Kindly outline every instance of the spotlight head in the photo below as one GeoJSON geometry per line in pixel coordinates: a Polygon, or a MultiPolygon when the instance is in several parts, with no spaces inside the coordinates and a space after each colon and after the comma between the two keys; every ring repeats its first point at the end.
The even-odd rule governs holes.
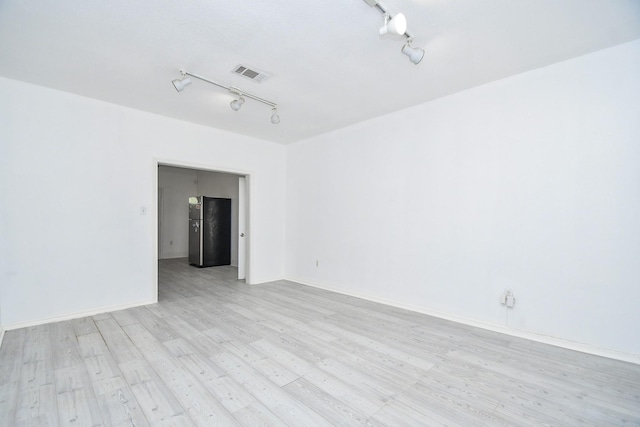
{"type": "Polygon", "coordinates": [[[425,52],[422,48],[415,48],[411,46],[409,42],[403,46],[401,50],[402,53],[408,56],[411,62],[417,65],[423,59],[425,52]]]}
{"type": "Polygon", "coordinates": [[[406,31],[407,27],[407,22],[405,17],[401,12],[391,19],[388,14],[385,14],[385,24],[380,28],[379,32],[381,36],[388,34],[400,35],[404,35],[406,31]]]}
{"type": "Polygon", "coordinates": [[[271,123],[275,124],[279,124],[280,122],[280,118],[278,114],[277,110],[275,107],[272,109],[271,122],[271,123]]]}
{"type": "Polygon", "coordinates": [[[241,107],[244,104],[245,100],[241,95],[238,99],[232,101],[230,104],[231,109],[235,111],[238,111],[241,107]]]}
{"type": "Polygon", "coordinates": [[[185,75],[184,76],[184,77],[180,79],[176,79],[172,81],[173,84],[175,88],[178,92],[180,92],[185,89],[184,88],[192,83],[191,78],[185,75]]]}

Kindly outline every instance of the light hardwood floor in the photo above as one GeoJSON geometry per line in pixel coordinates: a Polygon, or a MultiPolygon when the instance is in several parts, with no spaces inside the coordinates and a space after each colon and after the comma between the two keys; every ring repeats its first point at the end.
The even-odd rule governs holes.
{"type": "Polygon", "coordinates": [[[640,425],[640,366],[575,352],[449,322],[440,319],[284,281],[250,287],[234,279],[237,270],[230,267],[196,269],[183,259],[160,261],[159,304],[6,332],[0,352],[0,426],[138,426],[279,425],[302,426],[345,425],[396,426],[411,425],[509,426],[640,425]]]}

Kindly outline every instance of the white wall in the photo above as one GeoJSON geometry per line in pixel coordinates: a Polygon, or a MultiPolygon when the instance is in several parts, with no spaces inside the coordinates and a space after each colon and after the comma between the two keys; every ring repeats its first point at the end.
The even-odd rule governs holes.
{"type": "Polygon", "coordinates": [[[250,174],[251,233],[250,282],[255,283],[283,278],[285,180],[285,148],[280,145],[179,121],[0,77],[0,138],[3,156],[0,160],[0,179],[3,184],[1,216],[5,232],[0,247],[6,257],[0,276],[3,293],[1,313],[5,328],[113,307],[154,301],[156,274],[157,162],[250,174]],[[147,207],[147,215],[141,215],[142,206],[147,207]]]}
{"type": "MultiPolygon", "coordinates": [[[[4,184],[5,182],[0,171],[0,242],[6,241],[5,229],[4,231],[5,222],[3,219],[3,213],[1,207],[4,200],[4,184]]],[[[0,276],[0,344],[1,346],[4,335],[4,323],[2,313],[5,299],[4,297],[5,277],[0,276]]],[[[4,266],[6,257],[5,247],[0,244],[0,272],[5,272],[6,270],[4,266]]],[[[5,144],[0,143],[0,158],[4,157],[4,150],[5,144]]]]}
{"type": "Polygon", "coordinates": [[[498,304],[498,296],[506,287],[513,290],[517,302],[508,319],[509,328],[561,338],[617,351],[640,354],[640,168],[640,40],[492,83],[287,147],[287,239],[286,276],[291,279],[424,310],[495,325],[506,325],[506,310],[498,304]]]}
{"type": "Polygon", "coordinates": [[[158,204],[159,214],[159,259],[188,257],[188,221],[189,217],[188,198],[198,194],[197,185],[198,185],[197,170],[164,166],[158,166],[158,175],[159,200],[158,204]]]}
{"type": "MultiPolygon", "coordinates": [[[[5,265],[6,259],[8,255],[6,245],[1,244],[7,240],[6,227],[6,222],[4,219],[4,211],[2,207],[5,202],[5,197],[7,182],[4,177],[1,165],[2,165],[2,159],[7,156],[7,144],[0,137],[0,343],[1,345],[4,334],[4,327],[3,312],[5,304],[5,289],[7,281],[7,275],[11,273],[6,269],[5,265]]],[[[0,118],[0,127],[2,123],[2,118],[0,118]]]]}
{"type": "Polygon", "coordinates": [[[238,209],[239,179],[238,175],[205,171],[197,171],[197,195],[210,197],[225,198],[231,199],[232,204],[231,209],[232,220],[231,227],[231,264],[237,267],[238,259],[238,209]]]}
{"type": "MultiPolygon", "coordinates": [[[[2,173],[2,169],[0,168],[0,344],[2,343],[2,339],[4,335],[4,323],[2,313],[5,299],[4,294],[4,290],[6,282],[5,271],[6,273],[5,262],[7,255],[6,248],[1,242],[6,241],[5,222],[3,216],[4,215],[2,207],[5,197],[4,198],[6,182],[2,173]]],[[[0,138],[0,160],[6,156],[6,146],[0,138]]]]}

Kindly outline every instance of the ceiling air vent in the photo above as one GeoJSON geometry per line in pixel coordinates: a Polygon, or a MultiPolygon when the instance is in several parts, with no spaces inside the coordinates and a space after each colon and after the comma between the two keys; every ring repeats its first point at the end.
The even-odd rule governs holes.
{"type": "Polygon", "coordinates": [[[243,65],[237,65],[233,70],[234,73],[246,78],[255,82],[260,82],[264,80],[269,77],[269,74],[265,73],[254,68],[243,65]]]}

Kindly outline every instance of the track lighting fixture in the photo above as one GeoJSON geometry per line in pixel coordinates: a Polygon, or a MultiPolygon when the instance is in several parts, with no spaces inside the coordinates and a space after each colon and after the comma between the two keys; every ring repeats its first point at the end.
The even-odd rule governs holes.
{"type": "Polygon", "coordinates": [[[245,99],[241,96],[239,96],[238,99],[231,101],[230,106],[232,110],[237,111],[241,108],[245,101],[245,99]]]}
{"type": "Polygon", "coordinates": [[[238,97],[238,98],[230,102],[231,110],[238,111],[245,102],[245,97],[249,98],[272,107],[271,123],[276,124],[280,123],[280,118],[277,111],[277,104],[267,100],[243,91],[233,86],[226,86],[203,77],[186,71],[180,70],[182,78],[173,80],[172,82],[176,90],[180,92],[187,86],[191,84],[192,82],[190,77],[203,81],[228,91],[238,97]]]}
{"type": "Polygon", "coordinates": [[[173,80],[172,82],[175,88],[178,92],[180,92],[185,89],[184,88],[192,83],[191,79],[183,72],[182,74],[182,78],[173,80]]]}
{"type": "Polygon", "coordinates": [[[405,36],[407,40],[405,45],[402,47],[401,52],[409,57],[410,61],[414,64],[420,63],[424,56],[425,52],[423,49],[411,46],[412,36],[406,31],[407,27],[407,22],[405,17],[402,13],[398,13],[396,16],[392,17],[385,7],[380,4],[379,0],[363,0],[366,4],[377,9],[384,15],[384,25],[379,30],[379,34],[382,36],[389,34],[405,36]]]}
{"type": "Polygon", "coordinates": [[[280,118],[278,114],[277,110],[275,107],[272,109],[271,122],[271,123],[275,124],[279,124],[280,122],[280,118]]]}
{"type": "Polygon", "coordinates": [[[379,33],[382,37],[387,34],[400,35],[404,35],[406,31],[407,26],[407,22],[405,16],[401,13],[397,14],[395,17],[391,18],[387,12],[384,16],[384,25],[379,29],[379,33]]]}
{"type": "Polygon", "coordinates": [[[409,59],[412,63],[416,64],[420,63],[424,56],[425,52],[422,48],[415,48],[411,46],[411,40],[409,39],[406,44],[402,47],[401,52],[409,57],[409,59]]]}

